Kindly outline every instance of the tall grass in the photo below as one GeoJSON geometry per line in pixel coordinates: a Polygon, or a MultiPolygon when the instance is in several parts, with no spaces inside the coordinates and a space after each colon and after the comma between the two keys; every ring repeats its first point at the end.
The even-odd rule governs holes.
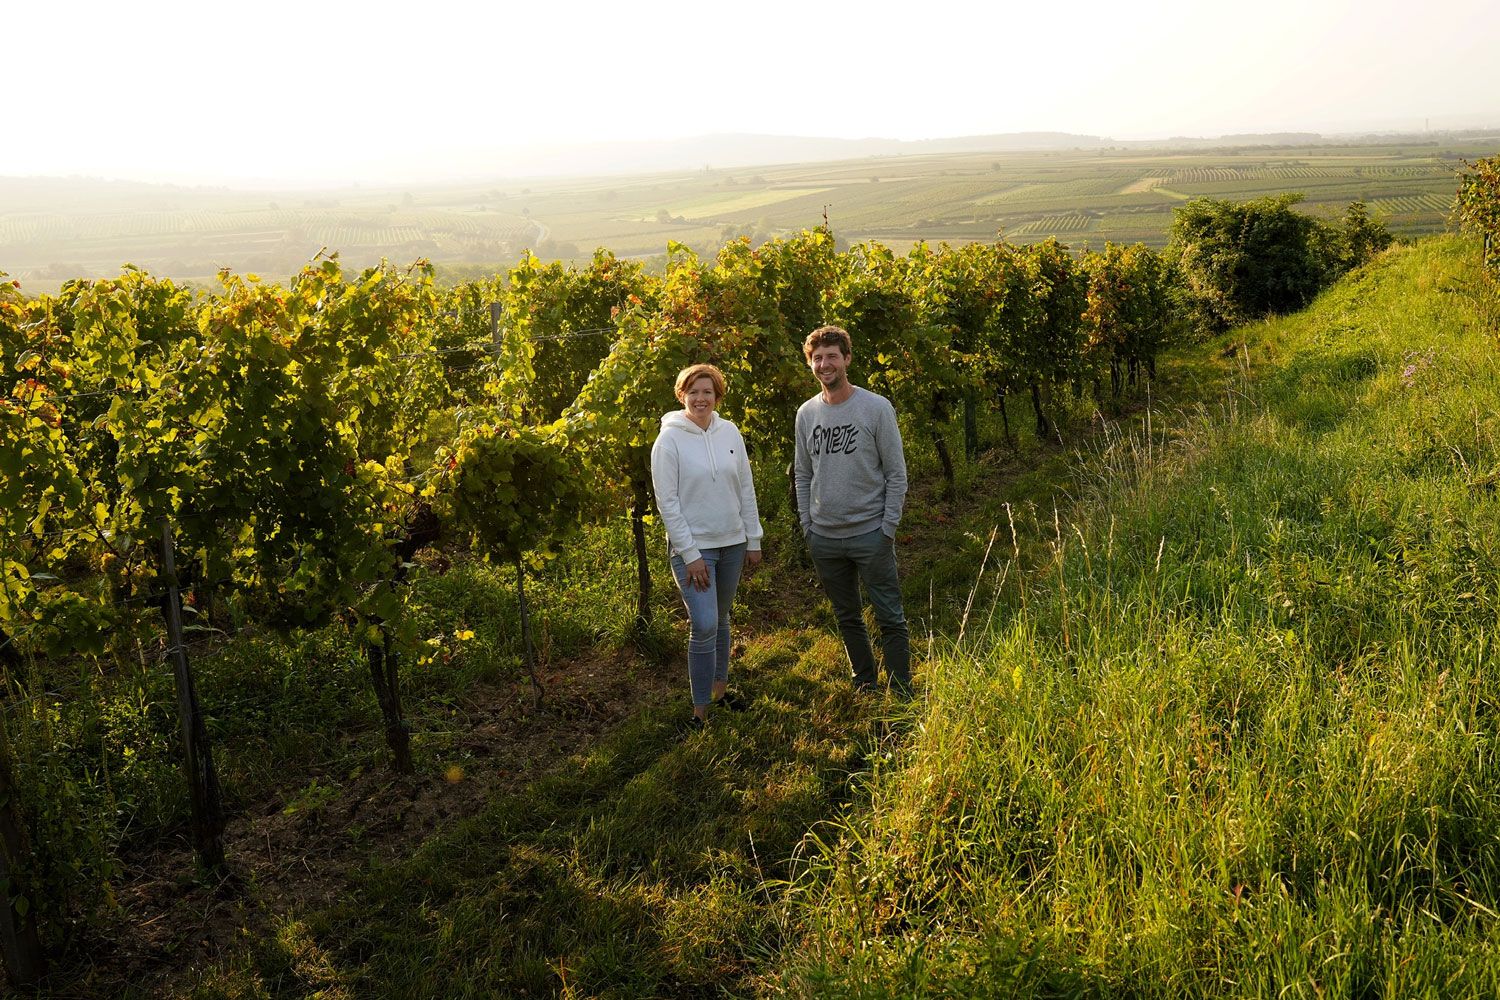
{"type": "Polygon", "coordinates": [[[1473,247],[1444,239],[1388,253],[1295,317],[1238,330],[1220,346],[1241,361],[1242,375],[1224,396],[1134,435],[1106,438],[1080,468],[1072,513],[1023,510],[974,586],[976,612],[964,635],[926,666],[927,696],[901,754],[872,778],[869,812],[848,817],[798,886],[799,944],[785,953],[779,989],[830,996],[995,995],[1500,996],[1500,786],[1495,761],[1500,679],[1494,666],[1500,551],[1500,373],[1494,339],[1472,306],[1473,247]]]}

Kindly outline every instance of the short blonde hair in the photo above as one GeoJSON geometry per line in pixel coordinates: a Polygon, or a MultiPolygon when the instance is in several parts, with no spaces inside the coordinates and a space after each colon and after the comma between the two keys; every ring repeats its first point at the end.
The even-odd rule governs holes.
{"type": "Polygon", "coordinates": [[[679,401],[684,401],[687,392],[695,380],[705,376],[711,380],[716,398],[721,401],[726,391],[726,383],[724,375],[716,366],[709,364],[696,364],[682,370],[675,379],[674,394],[679,401]]]}

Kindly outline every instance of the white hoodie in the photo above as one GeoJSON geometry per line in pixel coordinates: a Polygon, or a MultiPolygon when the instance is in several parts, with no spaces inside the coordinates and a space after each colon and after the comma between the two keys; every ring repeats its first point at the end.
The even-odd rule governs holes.
{"type": "Polygon", "coordinates": [[[716,548],[746,542],[748,551],[760,550],[762,531],[750,467],[741,435],[733,423],[713,414],[707,431],[700,428],[681,410],[665,414],[651,453],[652,478],[656,502],[666,528],[670,550],[688,564],[700,559],[702,548],[716,548]]]}

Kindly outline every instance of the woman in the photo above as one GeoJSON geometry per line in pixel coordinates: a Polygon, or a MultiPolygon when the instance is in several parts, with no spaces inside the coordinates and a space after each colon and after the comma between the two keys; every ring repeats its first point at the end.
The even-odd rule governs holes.
{"type": "Polygon", "coordinates": [[[731,609],[743,566],[760,564],[762,532],[750,467],[739,430],[715,412],[725,392],[724,375],[713,365],[697,364],[680,371],[673,390],[684,409],[663,415],[651,457],[654,494],[667,532],[672,568],[690,618],[688,659],[693,712],[688,728],[701,729],[706,722],[710,703],[737,710],[745,707],[741,699],[727,691],[731,609]]]}

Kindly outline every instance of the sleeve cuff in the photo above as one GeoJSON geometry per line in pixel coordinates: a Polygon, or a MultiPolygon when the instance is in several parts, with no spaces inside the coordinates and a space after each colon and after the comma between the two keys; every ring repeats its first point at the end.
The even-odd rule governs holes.
{"type": "Polygon", "coordinates": [[[701,550],[696,547],[692,547],[677,553],[685,565],[690,564],[702,558],[701,550]]]}

